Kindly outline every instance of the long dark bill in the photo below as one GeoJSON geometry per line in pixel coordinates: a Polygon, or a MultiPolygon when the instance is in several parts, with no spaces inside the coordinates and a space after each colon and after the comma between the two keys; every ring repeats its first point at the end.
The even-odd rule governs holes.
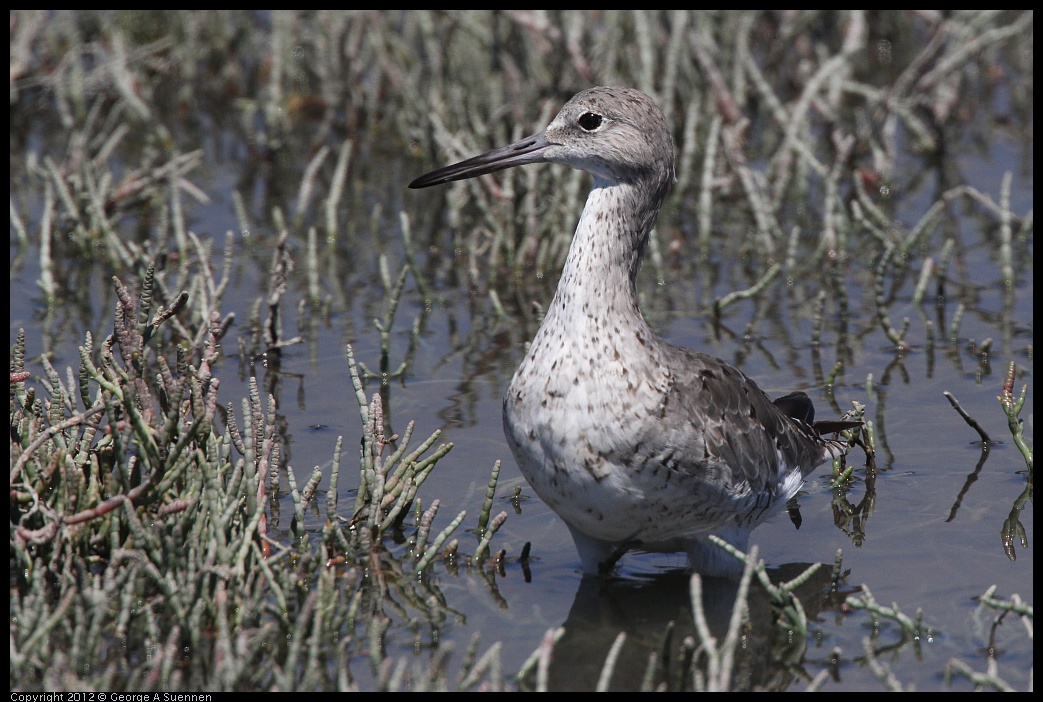
{"type": "Polygon", "coordinates": [[[503,147],[496,149],[449,166],[442,167],[417,178],[409,184],[409,188],[418,189],[488,174],[515,166],[546,161],[543,153],[551,144],[547,141],[543,132],[503,147]]]}

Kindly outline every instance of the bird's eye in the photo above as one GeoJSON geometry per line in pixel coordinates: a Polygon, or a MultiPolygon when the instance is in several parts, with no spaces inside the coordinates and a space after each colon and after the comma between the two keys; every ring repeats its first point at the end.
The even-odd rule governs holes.
{"type": "Polygon", "coordinates": [[[603,119],[601,115],[591,112],[587,112],[580,116],[578,120],[580,127],[589,132],[594,131],[601,126],[603,119]]]}

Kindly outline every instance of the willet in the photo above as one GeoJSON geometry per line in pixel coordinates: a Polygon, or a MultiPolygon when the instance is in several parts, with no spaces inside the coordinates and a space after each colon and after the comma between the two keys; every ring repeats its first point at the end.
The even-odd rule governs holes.
{"type": "MultiPolygon", "coordinates": [[[[423,188],[531,163],[554,162],[589,172],[595,179],[578,223],[557,289],[540,327],[506,391],[503,403],[504,434],[531,488],[568,524],[586,572],[607,572],[630,547],[653,552],[687,552],[689,567],[708,575],[733,575],[742,564],[706,538],[712,533],[745,551],[751,529],[781,510],[802,486],[804,477],[826,460],[847,453],[845,441],[824,438],[815,427],[811,399],[800,391],[773,402],[751,379],[722,360],[663,341],[648,325],[638,307],[635,281],[646,244],[675,173],[672,140],[663,112],[649,96],[635,89],[599,86],[574,95],[544,131],[510,145],[431,172],[409,183],[411,188],[423,188]]],[[[830,432],[858,425],[834,421],[830,432]]]]}

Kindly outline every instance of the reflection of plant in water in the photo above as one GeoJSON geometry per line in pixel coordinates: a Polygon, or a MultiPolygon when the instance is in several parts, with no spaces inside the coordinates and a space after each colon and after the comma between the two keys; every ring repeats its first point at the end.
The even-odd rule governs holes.
{"type": "Polygon", "coordinates": [[[1028,548],[1028,541],[1025,529],[1020,520],[1020,514],[1026,505],[1031,502],[1033,487],[1033,466],[1032,462],[1033,452],[1024,438],[1022,422],[1019,415],[1026,399],[1028,386],[1024,385],[1019,396],[1014,396],[1015,364],[1011,361],[1002,393],[998,398],[1008,419],[1008,424],[1014,441],[1024,457],[1027,468],[1027,481],[1024,489],[1015,500],[1009,514],[1002,524],[1001,535],[1005,552],[1010,560],[1016,560],[1015,541],[1019,541],[1022,548],[1028,548]]]}
{"type": "MultiPolygon", "coordinates": [[[[1028,385],[1024,385],[1019,397],[1015,398],[1013,391],[1016,371],[1015,363],[1011,361],[1001,394],[998,399],[1007,417],[1010,430],[1015,444],[1021,452],[1025,460],[1027,469],[1027,481],[1025,487],[1015,500],[1010,511],[1003,520],[1000,535],[1004,552],[1011,561],[1016,561],[1016,543],[1020,543],[1022,548],[1028,548],[1027,534],[1020,519],[1020,513],[1031,500],[1033,483],[1032,476],[1032,450],[1025,441],[1019,416],[1027,395],[1028,385]]],[[[990,454],[991,447],[995,442],[981,425],[965,410],[950,392],[943,393],[957,412],[981,437],[981,454],[978,462],[973,471],[967,478],[951,509],[948,521],[954,520],[965,496],[976,481],[990,454]]]]}
{"type": "Polygon", "coordinates": [[[865,537],[866,525],[874,510],[876,495],[876,481],[877,473],[876,464],[875,423],[864,419],[865,405],[855,402],[853,412],[849,413],[848,418],[864,422],[863,427],[845,432],[851,444],[861,446],[866,456],[863,481],[864,493],[857,505],[848,500],[848,495],[858,482],[853,476],[855,465],[846,465],[844,460],[834,459],[830,486],[833,491],[832,503],[835,526],[847,535],[856,547],[861,545],[865,537]]]}
{"type": "Polygon", "coordinates": [[[994,585],[978,598],[982,607],[998,611],[990,629],[986,652],[987,669],[985,673],[976,671],[962,661],[956,658],[950,660],[946,673],[946,682],[951,682],[952,677],[962,676],[973,682],[977,690],[990,689],[1001,691],[1016,691],[1015,687],[999,676],[997,646],[995,641],[997,630],[1009,613],[1019,617],[1031,643],[1033,636],[1033,607],[1023,601],[1019,595],[1013,594],[1008,600],[994,597],[998,586],[994,585]]]}

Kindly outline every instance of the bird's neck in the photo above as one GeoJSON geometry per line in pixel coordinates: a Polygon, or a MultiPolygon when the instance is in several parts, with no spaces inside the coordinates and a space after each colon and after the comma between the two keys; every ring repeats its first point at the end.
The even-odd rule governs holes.
{"type": "Polygon", "coordinates": [[[669,186],[669,182],[607,182],[596,180],[587,200],[575,232],[548,316],[558,317],[558,323],[581,324],[597,315],[604,323],[610,319],[645,325],[637,304],[636,278],[648,239],[669,186]]]}

